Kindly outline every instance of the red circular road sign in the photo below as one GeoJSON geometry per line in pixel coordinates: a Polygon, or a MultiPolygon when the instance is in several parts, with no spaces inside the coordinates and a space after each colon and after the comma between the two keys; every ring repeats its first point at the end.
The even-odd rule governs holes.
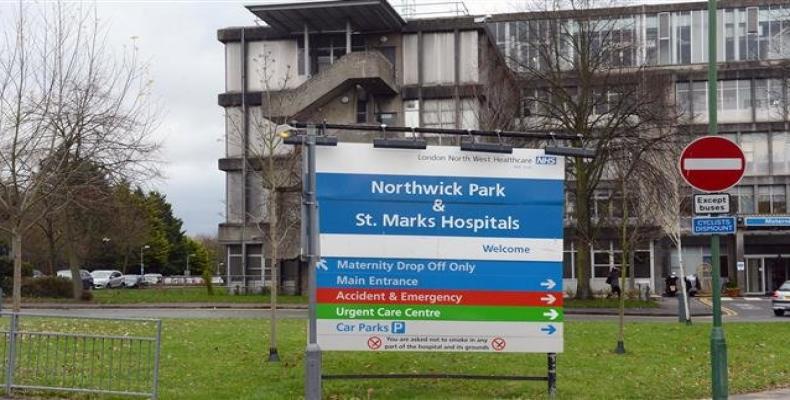
{"type": "Polygon", "coordinates": [[[727,190],[738,183],[743,176],[745,169],[745,157],[741,148],[734,142],[726,138],[718,136],[706,136],[697,139],[688,144],[680,155],[679,166],[681,174],[687,183],[698,190],[706,192],[719,192],[727,190]]]}

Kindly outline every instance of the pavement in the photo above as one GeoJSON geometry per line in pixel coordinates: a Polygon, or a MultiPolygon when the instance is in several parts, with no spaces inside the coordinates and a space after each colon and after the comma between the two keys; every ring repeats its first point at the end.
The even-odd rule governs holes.
{"type": "Polygon", "coordinates": [[[730,395],[727,397],[731,400],[781,400],[779,399],[785,400],[790,399],[790,388],[783,388],[785,389],[780,389],[755,393],[744,394],[734,395],[730,395]]]}

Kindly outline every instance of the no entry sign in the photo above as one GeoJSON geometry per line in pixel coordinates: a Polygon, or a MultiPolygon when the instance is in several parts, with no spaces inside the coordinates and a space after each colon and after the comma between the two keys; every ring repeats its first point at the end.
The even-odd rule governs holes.
{"type": "Polygon", "coordinates": [[[742,150],[736,143],[723,137],[715,136],[707,136],[692,141],[682,152],[679,165],[681,174],[687,183],[698,190],[706,192],[722,192],[737,184],[743,176],[745,168],[745,158],[742,150]]]}

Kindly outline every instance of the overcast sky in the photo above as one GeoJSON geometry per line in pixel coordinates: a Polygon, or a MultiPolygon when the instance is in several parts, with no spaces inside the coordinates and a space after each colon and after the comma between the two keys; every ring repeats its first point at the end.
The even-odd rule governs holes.
{"type": "MultiPolygon", "coordinates": [[[[163,142],[164,176],[161,180],[147,183],[146,189],[156,189],[166,194],[177,216],[184,221],[184,227],[188,234],[216,234],[217,226],[224,218],[224,174],[217,169],[217,161],[224,154],[223,127],[223,109],[217,105],[217,94],[224,90],[224,47],[216,39],[216,29],[231,26],[254,25],[255,17],[244,8],[244,4],[266,4],[286,1],[119,1],[96,0],[99,18],[109,25],[109,42],[116,46],[129,45],[133,39],[142,56],[150,62],[155,94],[164,107],[164,115],[156,135],[163,142]]],[[[513,11],[523,7],[521,2],[514,0],[465,0],[469,13],[478,14],[513,11]]],[[[16,6],[16,0],[0,0],[0,13],[8,13],[16,6]]],[[[437,0],[418,0],[418,3],[435,3],[437,0]]],[[[676,0],[655,0],[650,2],[672,2],[676,0]]],[[[401,0],[393,0],[393,4],[398,4],[401,0]]]]}

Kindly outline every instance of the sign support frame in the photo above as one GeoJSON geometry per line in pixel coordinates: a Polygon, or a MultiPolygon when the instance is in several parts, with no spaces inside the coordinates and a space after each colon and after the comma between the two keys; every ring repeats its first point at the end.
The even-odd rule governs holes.
{"type": "MultiPolygon", "coordinates": [[[[557,391],[556,359],[558,353],[547,353],[547,375],[541,376],[441,374],[322,374],[322,351],[317,342],[317,278],[316,265],[320,258],[316,172],[316,158],[317,126],[308,125],[306,134],[300,135],[299,140],[288,143],[302,146],[305,151],[302,161],[302,174],[303,184],[301,208],[302,218],[302,238],[305,242],[308,271],[308,337],[305,353],[305,374],[304,391],[306,400],[321,400],[323,380],[375,379],[462,379],[485,380],[534,381],[546,381],[549,398],[555,399],[557,391]]],[[[324,132],[321,126],[322,136],[324,132]]]]}

